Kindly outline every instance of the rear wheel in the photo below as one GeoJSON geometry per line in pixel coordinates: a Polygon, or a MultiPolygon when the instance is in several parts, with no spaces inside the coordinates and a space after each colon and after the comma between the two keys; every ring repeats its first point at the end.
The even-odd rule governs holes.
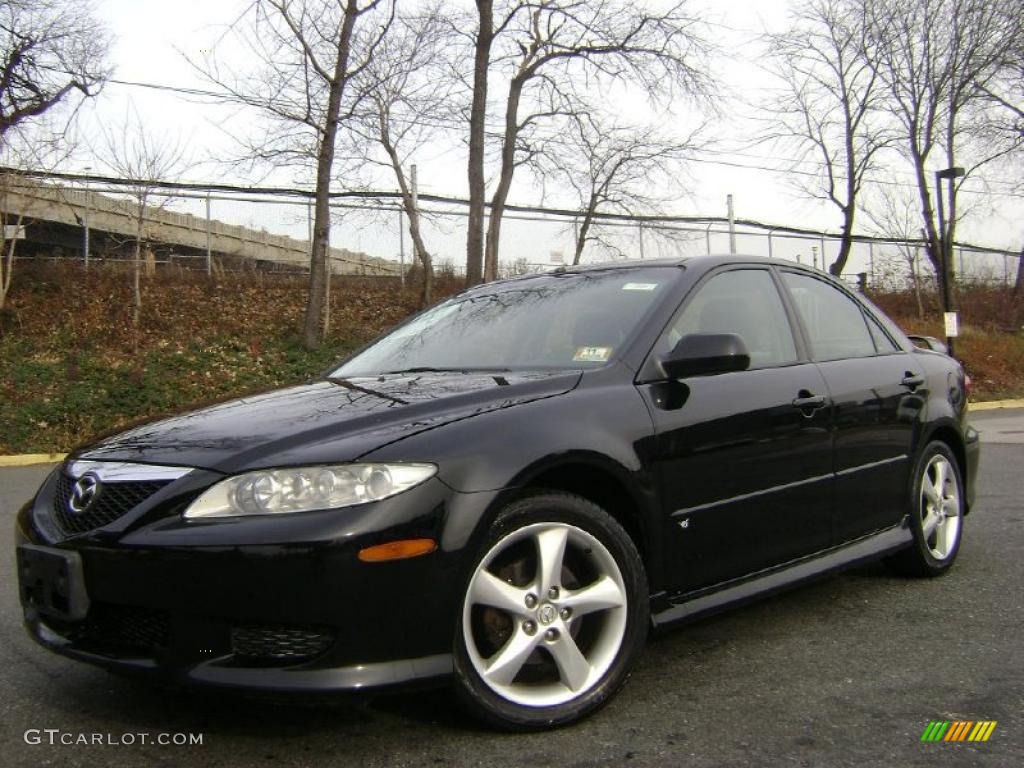
{"type": "Polygon", "coordinates": [[[537,729],[572,722],[601,706],[625,681],[646,635],[649,614],[647,586],[642,563],[631,539],[615,520],[590,501],[570,495],[553,493],[528,497],[512,504],[497,517],[466,587],[455,647],[456,679],[460,694],[474,714],[498,726],[513,730],[537,729]]]}
{"type": "Polygon", "coordinates": [[[938,440],[926,446],[918,461],[915,473],[916,481],[912,490],[910,520],[914,541],[911,547],[886,560],[896,570],[907,575],[924,576],[936,576],[946,572],[952,565],[958,553],[961,541],[964,507],[963,485],[957,460],[948,445],[938,440]]]}

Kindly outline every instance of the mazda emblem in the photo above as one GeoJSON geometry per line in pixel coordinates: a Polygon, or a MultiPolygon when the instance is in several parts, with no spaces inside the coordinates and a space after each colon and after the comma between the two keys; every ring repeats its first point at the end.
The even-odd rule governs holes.
{"type": "Polygon", "coordinates": [[[101,489],[100,481],[96,474],[90,472],[85,474],[75,482],[68,505],[70,511],[77,514],[87,511],[97,497],[101,489]]]}

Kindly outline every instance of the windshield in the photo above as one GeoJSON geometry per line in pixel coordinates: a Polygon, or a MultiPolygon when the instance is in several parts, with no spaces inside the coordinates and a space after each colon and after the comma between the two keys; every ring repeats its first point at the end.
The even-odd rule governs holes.
{"type": "Polygon", "coordinates": [[[442,370],[469,371],[501,371],[600,367],[609,362],[674,282],[680,269],[671,267],[633,268],[547,274],[501,283],[448,300],[427,311],[371,345],[334,372],[332,377],[347,378],[388,373],[442,370]]]}

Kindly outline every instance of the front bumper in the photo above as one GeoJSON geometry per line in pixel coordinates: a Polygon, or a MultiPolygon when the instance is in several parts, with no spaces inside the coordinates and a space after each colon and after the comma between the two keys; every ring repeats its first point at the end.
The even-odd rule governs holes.
{"type": "Polygon", "coordinates": [[[41,611],[21,589],[26,627],[36,642],[62,655],[110,668],[157,676],[171,682],[292,691],[360,690],[443,677],[452,671],[451,651],[463,572],[464,547],[446,548],[442,532],[454,506],[460,515],[475,506],[436,479],[389,500],[354,508],[261,519],[192,523],[152,509],[120,524],[120,531],[100,530],[56,541],[49,518],[55,481],[52,476],[18,518],[18,541],[79,553],[90,607],[84,620],[72,621],[41,611]],[[442,545],[431,554],[400,561],[367,564],[358,560],[359,549],[393,539],[432,537],[442,545]]]}

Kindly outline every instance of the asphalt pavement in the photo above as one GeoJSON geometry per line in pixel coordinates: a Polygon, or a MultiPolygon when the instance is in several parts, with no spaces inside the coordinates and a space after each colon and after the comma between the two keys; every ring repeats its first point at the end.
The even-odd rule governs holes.
{"type": "Polygon", "coordinates": [[[390,695],[361,703],[347,699],[270,701],[211,691],[172,692],[57,657],[35,646],[23,632],[15,587],[12,527],[14,513],[50,468],[46,466],[0,470],[0,684],[0,766],[332,766],[655,766],[1024,766],[1024,505],[1019,501],[1024,458],[1024,410],[979,412],[974,419],[984,438],[978,505],[967,521],[959,561],[946,577],[922,581],[894,577],[875,564],[652,638],[630,683],[610,705],[583,723],[553,732],[522,736],[491,733],[465,716],[448,690],[390,695]],[[920,742],[925,727],[933,720],[997,721],[989,741],[982,743],[920,742]],[[141,743],[145,741],[201,736],[201,745],[141,743]]]}

